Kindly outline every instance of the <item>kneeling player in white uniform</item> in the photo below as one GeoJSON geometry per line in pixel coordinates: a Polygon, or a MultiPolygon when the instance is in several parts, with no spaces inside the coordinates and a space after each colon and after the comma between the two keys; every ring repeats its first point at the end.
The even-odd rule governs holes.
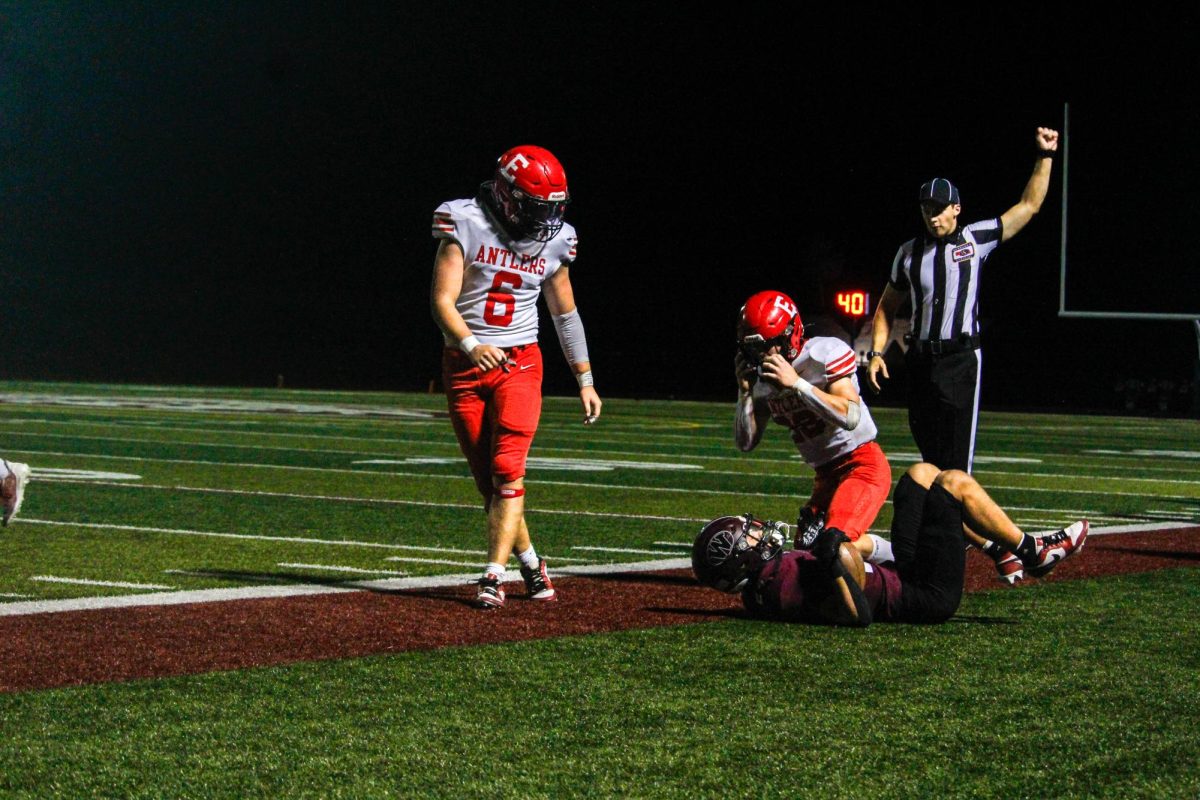
{"type": "Polygon", "coordinates": [[[863,557],[881,563],[892,558],[889,542],[866,532],[886,500],[891,486],[891,467],[875,440],[878,430],[859,392],[856,354],[841,340],[825,336],[805,340],[803,324],[793,299],[775,290],[755,293],[742,308],[738,329],[739,352],[734,363],[739,392],[735,424],[735,443],[744,452],[757,447],[769,419],[788,428],[795,445],[806,462],[816,470],[812,496],[801,509],[796,547],[807,547],[824,526],[842,531],[854,543],[863,557]]]}

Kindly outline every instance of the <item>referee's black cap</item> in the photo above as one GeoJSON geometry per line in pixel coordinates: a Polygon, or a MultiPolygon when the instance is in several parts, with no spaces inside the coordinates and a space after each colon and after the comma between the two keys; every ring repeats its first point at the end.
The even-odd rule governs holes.
{"type": "Polygon", "coordinates": [[[935,178],[921,185],[919,202],[924,202],[930,200],[936,201],[944,205],[956,205],[960,203],[958,189],[946,178],[935,178]]]}

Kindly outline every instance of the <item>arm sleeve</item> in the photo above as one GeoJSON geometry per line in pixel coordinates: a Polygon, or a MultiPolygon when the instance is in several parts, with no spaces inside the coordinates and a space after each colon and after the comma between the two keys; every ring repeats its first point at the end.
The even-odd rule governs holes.
{"type": "Polygon", "coordinates": [[[734,428],[735,444],[741,452],[748,452],[757,446],[763,435],[763,422],[757,418],[755,406],[752,392],[739,395],[735,412],[734,428]]]}
{"type": "Polygon", "coordinates": [[[561,315],[555,315],[553,319],[561,347],[568,363],[572,365],[590,361],[584,329],[580,316],[576,308],[569,312],[561,315]]]}

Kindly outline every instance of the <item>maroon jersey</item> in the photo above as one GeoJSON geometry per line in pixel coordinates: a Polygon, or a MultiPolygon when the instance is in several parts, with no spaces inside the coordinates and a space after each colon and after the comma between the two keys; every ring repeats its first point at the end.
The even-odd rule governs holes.
{"type": "MultiPolygon", "coordinates": [[[[792,549],[766,563],[756,580],[751,582],[743,592],[743,604],[754,616],[791,621],[818,623],[826,621],[819,609],[821,604],[832,592],[831,582],[827,573],[818,570],[815,558],[810,551],[792,549]]],[[[890,562],[883,565],[866,564],[866,581],[864,591],[875,621],[889,621],[894,619],[901,595],[902,584],[894,565],[890,562]]]]}

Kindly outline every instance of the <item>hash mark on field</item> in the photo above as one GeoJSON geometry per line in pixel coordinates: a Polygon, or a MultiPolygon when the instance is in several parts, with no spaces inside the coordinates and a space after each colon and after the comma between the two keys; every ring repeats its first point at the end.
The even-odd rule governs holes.
{"type": "Polygon", "coordinates": [[[683,542],[661,541],[655,541],[651,543],[657,546],[680,547],[685,547],[690,548],[692,544],[683,542]]]}
{"type": "Polygon", "coordinates": [[[21,599],[31,598],[31,595],[24,594],[10,593],[0,593],[0,598],[21,599]]]}
{"type": "Polygon", "coordinates": [[[56,583],[133,589],[156,590],[174,590],[175,586],[152,584],[144,584],[124,582],[113,582],[88,579],[68,578],[56,576],[30,576],[29,581],[56,583]]]}
{"type": "Polygon", "coordinates": [[[285,568],[339,572],[369,575],[403,576],[409,574],[401,571],[378,569],[365,569],[347,566],[279,562],[276,566],[285,568]]]}

